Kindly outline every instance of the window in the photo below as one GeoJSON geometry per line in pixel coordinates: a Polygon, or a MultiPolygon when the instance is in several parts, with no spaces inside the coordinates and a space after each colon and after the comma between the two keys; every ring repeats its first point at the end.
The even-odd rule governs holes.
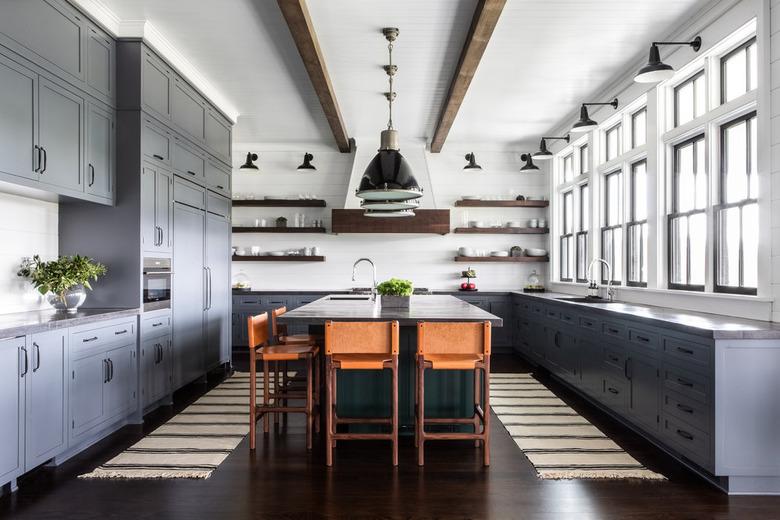
{"type": "Polygon", "coordinates": [[[647,111],[645,107],[631,115],[631,145],[632,149],[646,144],[647,111]]]}
{"type": "Polygon", "coordinates": [[[573,179],[574,173],[573,155],[571,153],[562,158],[562,175],[561,182],[564,183],[569,182],[573,179]]]}
{"type": "Polygon", "coordinates": [[[715,209],[716,235],[715,276],[715,290],[721,292],[731,292],[755,294],[757,289],[758,219],[756,162],[757,158],[756,129],[756,111],[723,125],[720,130],[721,148],[720,175],[720,204],[715,209]]]}
{"type": "Polygon", "coordinates": [[[573,228],[574,210],[573,204],[574,194],[573,189],[562,194],[562,223],[560,241],[560,277],[561,281],[573,281],[574,271],[574,261],[575,251],[573,245],[574,239],[573,228]]]}
{"type": "Polygon", "coordinates": [[[705,169],[705,140],[702,134],[676,145],[673,150],[672,197],[671,211],[668,220],[669,254],[669,288],[676,289],[704,290],[705,278],[705,259],[707,244],[707,175],[705,169]]]}
{"type": "Polygon", "coordinates": [[[619,156],[622,152],[622,124],[619,123],[605,131],[605,158],[607,162],[619,156]]]}
{"type": "MultiPolygon", "coordinates": [[[[602,245],[602,256],[611,266],[611,282],[618,285],[621,281],[622,265],[622,240],[623,236],[622,219],[622,170],[617,170],[605,175],[604,180],[604,224],[601,231],[602,245]]],[[[608,283],[606,267],[602,265],[602,283],[608,283]]]]}
{"type": "Polygon", "coordinates": [[[587,144],[583,144],[579,149],[579,174],[584,174],[589,172],[590,164],[590,157],[589,148],[587,144]]]}
{"type": "Polygon", "coordinates": [[[646,193],[647,183],[647,162],[643,159],[631,165],[630,194],[630,215],[627,227],[628,248],[627,253],[627,286],[647,286],[647,197],[646,193]]]}
{"type": "Polygon", "coordinates": [[[757,51],[756,38],[754,37],[722,57],[720,62],[721,70],[721,102],[726,103],[756,88],[757,82],[757,51]]]}
{"type": "Polygon", "coordinates": [[[590,210],[589,184],[582,184],[579,188],[579,193],[580,207],[578,223],[579,229],[576,235],[576,282],[587,282],[588,275],[587,271],[588,263],[588,237],[590,210]]]}
{"type": "Polygon", "coordinates": [[[691,121],[698,117],[702,116],[706,111],[705,78],[704,71],[701,71],[674,88],[674,120],[675,126],[679,126],[691,121]]]}

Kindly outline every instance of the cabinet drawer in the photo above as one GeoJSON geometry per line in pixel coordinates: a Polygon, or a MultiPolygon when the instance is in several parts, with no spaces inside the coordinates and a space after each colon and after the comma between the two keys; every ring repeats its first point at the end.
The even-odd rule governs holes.
{"type": "Polygon", "coordinates": [[[288,310],[290,310],[290,300],[285,297],[280,297],[270,296],[265,299],[265,305],[269,307],[269,322],[270,320],[270,310],[275,309],[282,307],[287,307],[288,310]]]}
{"type": "Polygon", "coordinates": [[[142,130],[142,144],[143,154],[149,158],[167,165],[171,164],[171,146],[172,136],[169,132],[151,124],[151,122],[147,120],[142,130]]]}
{"type": "Polygon", "coordinates": [[[595,332],[597,332],[600,330],[599,321],[587,316],[579,317],[578,323],[581,328],[595,332]]]}
{"type": "Polygon", "coordinates": [[[151,338],[170,334],[171,323],[171,319],[170,315],[161,315],[141,320],[141,332],[142,338],[151,338]]]}
{"type": "Polygon", "coordinates": [[[225,217],[229,217],[231,208],[230,201],[224,197],[207,191],[207,203],[206,208],[208,212],[225,217]]]}
{"type": "Polygon", "coordinates": [[[247,295],[243,296],[233,296],[233,303],[234,307],[249,306],[259,306],[263,304],[262,296],[257,295],[247,295]]]}
{"type": "Polygon", "coordinates": [[[623,325],[618,323],[607,321],[602,322],[602,333],[608,336],[621,339],[626,339],[627,335],[626,327],[623,325]]]}
{"type": "Polygon", "coordinates": [[[710,419],[709,406],[674,392],[664,390],[663,394],[663,405],[664,413],[693,426],[704,432],[710,432],[710,419]]]}
{"type": "Polygon", "coordinates": [[[572,312],[564,310],[559,311],[559,318],[561,321],[570,325],[575,325],[578,323],[578,319],[576,315],[572,312]]]}
{"type": "Polygon", "coordinates": [[[665,417],[662,422],[662,435],[664,439],[669,445],[694,462],[702,466],[707,467],[710,462],[711,443],[710,439],[710,435],[696,428],[670,417],[665,417]]]}
{"type": "Polygon", "coordinates": [[[173,150],[173,166],[174,172],[194,182],[201,184],[205,182],[205,160],[203,156],[191,149],[187,147],[177,138],[174,143],[173,150]]]}
{"type": "Polygon", "coordinates": [[[200,209],[205,209],[205,190],[201,187],[195,185],[189,182],[176,178],[174,184],[174,201],[180,203],[185,204],[200,209]]]}
{"type": "Polygon", "coordinates": [[[614,410],[622,413],[626,409],[628,402],[628,391],[627,382],[619,378],[607,376],[602,379],[602,400],[605,405],[614,410]]]}
{"type": "Polygon", "coordinates": [[[101,347],[107,345],[117,343],[134,343],[136,334],[135,325],[135,321],[124,321],[105,326],[98,324],[94,324],[94,328],[78,328],[72,331],[70,335],[70,349],[72,353],[76,353],[101,347]]]}
{"type": "Polygon", "coordinates": [[[710,378],[694,372],[669,364],[664,364],[663,371],[663,383],[665,388],[678,393],[684,396],[706,404],[710,404],[710,378]]]}
{"type": "Polygon", "coordinates": [[[674,338],[663,337],[663,356],[672,360],[677,360],[694,365],[702,367],[709,367],[711,358],[711,346],[682,340],[674,338]]]}
{"type": "Polygon", "coordinates": [[[629,327],[628,330],[628,338],[630,343],[645,349],[655,350],[658,348],[659,338],[657,334],[643,330],[629,327]]]}
{"type": "Polygon", "coordinates": [[[534,314],[540,317],[544,317],[546,315],[546,311],[545,306],[537,303],[533,303],[532,305],[531,303],[531,308],[534,314]]]}
{"type": "Polygon", "coordinates": [[[549,319],[554,319],[556,320],[560,318],[560,312],[558,309],[554,308],[546,308],[545,313],[544,311],[544,316],[549,319]]]}
{"type": "Polygon", "coordinates": [[[622,376],[625,374],[626,355],[621,348],[605,345],[603,349],[603,363],[605,367],[616,372],[622,376]]]}
{"type": "Polygon", "coordinates": [[[205,165],[205,179],[207,187],[220,192],[228,196],[230,192],[230,173],[229,171],[214,164],[210,161],[207,161],[205,165]]]}

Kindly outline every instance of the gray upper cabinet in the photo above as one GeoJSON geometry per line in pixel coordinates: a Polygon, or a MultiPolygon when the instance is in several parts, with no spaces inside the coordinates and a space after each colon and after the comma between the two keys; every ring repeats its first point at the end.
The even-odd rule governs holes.
{"type": "Polygon", "coordinates": [[[95,95],[113,100],[115,96],[115,69],[116,65],[115,48],[115,41],[96,26],[90,22],[87,26],[87,42],[86,46],[87,62],[87,74],[86,83],[91,92],[95,95]]]}
{"type": "Polygon", "coordinates": [[[61,329],[32,335],[28,344],[29,358],[29,368],[26,378],[26,445],[25,468],[29,470],[45,462],[67,447],[66,407],[67,385],[66,375],[68,350],[66,333],[61,329]]]}
{"type": "Polygon", "coordinates": [[[143,164],[141,176],[141,236],[143,250],[147,252],[170,252],[172,244],[171,224],[172,220],[171,208],[172,204],[172,177],[168,172],[159,167],[149,164],[143,164]]]}
{"type": "Polygon", "coordinates": [[[231,176],[229,168],[211,159],[208,159],[205,164],[205,178],[206,186],[210,189],[221,193],[229,197],[231,190],[231,176]]]}
{"type": "Polygon", "coordinates": [[[93,195],[109,199],[113,198],[115,151],[115,124],[113,111],[104,110],[95,105],[90,104],[87,111],[86,172],[86,191],[93,195]]]}
{"type": "Polygon", "coordinates": [[[142,82],[142,88],[141,97],[143,108],[153,113],[164,120],[170,120],[171,116],[171,96],[173,80],[173,74],[170,68],[152,52],[148,49],[144,48],[142,51],[142,68],[141,72],[142,82]]]}
{"type": "Polygon", "coordinates": [[[82,148],[84,99],[45,79],[39,78],[39,111],[38,115],[39,133],[39,145],[42,150],[42,163],[39,169],[41,182],[74,191],[83,191],[82,176],[82,148]]]}
{"type": "Polygon", "coordinates": [[[83,55],[85,19],[77,11],[61,0],[14,0],[3,2],[0,29],[5,41],[13,50],[26,54],[25,50],[33,54],[36,59],[32,61],[59,75],[83,81],[85,73],[83,55]]]}
{"type": "Polygon", "coordinates": [[[226,163],[230,163],[231,159],[231,126],[222,115],[212,108],[208,108],[205,117],[205,138],[206,146],[213,154],[226,163]]]}
{"type": "Polygon", "coordinates": [[[29,360],[24,337],[0,340],[0,440],[0,484],[13,479],[23,472],[24,462],[24,416],[25,412],[24,391],[25,378],[29,372],[29,360]]]}
{"type": "Polygon", "coordinates": [[[206,161],[203,153],[189,146],[180,137],[175,137],[173,147],[173,157],[172,161],[174,173],[201,185],[205,184],[205,167],[206,161]]]}
{"type": "Polygon", "coordinates": [[[0,127],[0,173],[38,180],[38,155],[35,116],[37,112],[37,75],[0,55],[0,127]]]}
{"type": "Polygon", "coordinates": [[[200,143],[205,142],[205,117],[206,109],[205,102],[201,100],[200,96],[181,79],[176,75],[174,82],[171,98],[171,114],[174,124],[180,129],[189,137],[200,143]]]}
{"type": "Polygon", "coordinates": [[[145,118],[143,124],[141,139],[142,151],[143,155],[148,159],[154,160],[166,165],[170,165],[172,160],[173,137],[170,131],[152,123],[151,119],[145,118]]]}

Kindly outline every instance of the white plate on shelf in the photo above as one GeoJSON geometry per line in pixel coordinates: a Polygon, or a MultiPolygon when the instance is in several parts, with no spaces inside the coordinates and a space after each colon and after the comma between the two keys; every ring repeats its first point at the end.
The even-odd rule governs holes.
{"type": "Polygon", "coordinates": [[[490,256],[495,257],[507,257],[509,256],[509,252],[507,251],[491,251],[490,256]]]}
{"type": "Polygon", "coordinates": [[[471,195],[467,196],[465,195],[461,197],[461,200],[480,200],[480,196],[475,196],[471,195]]]}
{"type": "Polygon", "coordinates": [[[525,250],[525,255],[531,257],[543,257],[547,255],[547,251],[543,249],[532,248],[528,248],[526,249],[525,250]]]}
{"type": "Polygon", "coordinates": [[[286,253],[282,251],[270,251],[272,252],[268,252],[268,256],[286,256],[286,253]]]}

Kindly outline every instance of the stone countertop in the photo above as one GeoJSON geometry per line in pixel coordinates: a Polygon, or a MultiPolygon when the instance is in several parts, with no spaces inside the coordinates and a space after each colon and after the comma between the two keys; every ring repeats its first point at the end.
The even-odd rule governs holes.
{"type": "Polygon", "coordinates": [[[730,316],[639,304],[617,302],[613,303],[589,303],[566,301],[558,298],[576,298],[576,295],[561,293],[526,293],[515,291],[514,294],[578,307],[603,315],[615,314],[620,317],[649,322],[657,326],[667,326],[679,331],[708,337],[721,340],[734,339],[780,339],[780,323],[740,318],[730,316]]]}
{"type": "Polygon", "coordinates": [[[59,313],[52,309],[6,314],[0,314],[0,339],[25,335],[56,329],[77,326],[112,319],[135,316],[141,312],[139,308],[119,308],[105,309],[96,308],[92,309],[79,309],[76,314],[69,314],[59,313]]]}
{"type": "Polygon", "coordinates": [[[324,324],[327,320],[354,321],[376,321],[397,320],[401,326],[414,326],[419,321],[490,321],[495,328],[503,326],[503,319],[450,295],[416,295],[411,297],[410,309],[394,309],[384,308],[369,299],[330,299],[335,298],[355,297],[359,295],[350,295],[330,294],[311,303],[290,311],[279,317],[279,321],[289,323],[324,324]]]}

